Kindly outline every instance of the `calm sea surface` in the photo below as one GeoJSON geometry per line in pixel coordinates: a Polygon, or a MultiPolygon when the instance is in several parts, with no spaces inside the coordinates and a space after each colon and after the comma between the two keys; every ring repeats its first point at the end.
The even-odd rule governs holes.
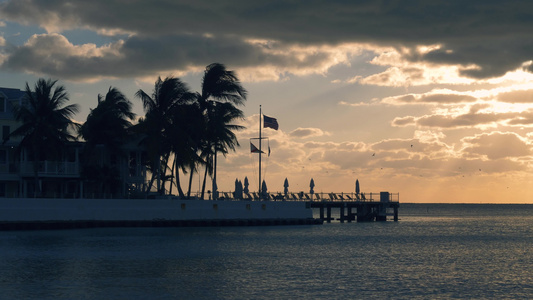
{"type": "Polygon", "coordinates": [[[0,299],[327,299],[393,298],[398,299],[498,299],[533,298],[533,205],[466,205],[400,204],[400,222],[351,223],[302,226],[192,228],[126,228],[38,231],[0,232],[0,299]]]}

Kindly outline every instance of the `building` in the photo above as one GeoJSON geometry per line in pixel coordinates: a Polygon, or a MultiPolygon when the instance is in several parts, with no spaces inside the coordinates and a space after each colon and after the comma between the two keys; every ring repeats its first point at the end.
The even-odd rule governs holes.
{"type": "Polygon", "coordinates": [[[66,198],[126,198],[138,195],[144,190],[146,181],[146,169],[144,163],[144,155],[142,150],[134,140],[123,146],[122,156],[112,155],[102,146],[96,148],[97,158],[91,165],[83,164],[85,143],[80,141],[66,143],[61,154],[39,156],[37,165],[30,152],[20,148],[21,137],[9,137],[10,133],[20,125],[16,120],[13,114],[13,108],[17,105],[25,105],[25,91],[9,88],[0,88],[0,125],[2,129],[2,142],[0,146],[0,197],[16,198],[37,197],[36,183],[40,185],[41,197],[66,198]],[[38,170],[36,181],[35,170],[36,165],[38,170]]]}

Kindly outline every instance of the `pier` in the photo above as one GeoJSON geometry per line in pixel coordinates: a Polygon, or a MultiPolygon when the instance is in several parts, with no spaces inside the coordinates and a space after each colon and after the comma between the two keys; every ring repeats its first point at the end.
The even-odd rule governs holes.
{"type": "MultiPolygon", "coordinates": [[[[387,221],[387,217],[392,217],[392,221],[399,221],[399,193],[380,192],[376,193],[311,193],[298,192],[298,193],[287,193],[286,195],[279,193],[267,193],[262,197],[256,193],[250,193],[243,195],[242,200],[257,201],[306,201],[311,208],[319,209],[319,221],[324,222],[331,223],[332,220],[338,220],[342,223],[355,221],[359,222],[380,221],[387,221]],[[339,214],[337,218],[331,214],[339,214]]],[[[227,193],[221,192],[218,200],[234,200],[233,193],[227,193]]]]}
{"type": "Polygon", "coordinates": [[[319,219],[328,223],[335,219],[332,215],[332,209],[334,208],[338,209],[339,218],[337,219],[342,223],[355,221],[359,222],[378,221],[386,221],[389,215],[394,221],[398,221],[399,199],[399,194],[394,194],[386,192],[381,192],[379,193],[373,193],[369,195],[379,195],[379,199],[375,199],[370,196],[369,198],[365,197],[345,197],[341,194],[340,198],[337,194],[333,194],[327,200],[319,201],[311,201],[310,204],[312,208],[318,208],[320,211],[319,219]]]}

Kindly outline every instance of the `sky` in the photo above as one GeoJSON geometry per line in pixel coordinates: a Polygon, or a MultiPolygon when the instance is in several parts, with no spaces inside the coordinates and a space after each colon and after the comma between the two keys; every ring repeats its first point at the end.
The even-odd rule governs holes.
{"type": "MultiPolygon", "coordinates": [[[[263,157],[264,178],[270,192],[283,191],[283,181],[288,178],[290,192],[309,191],[310,178],[314,179],[316,192],[354,192],[356,179],[360,181],[362,193],[386,191],[399,194],[399,202],[480,203],[533,203],[533,39],[533,2],[525,1],[460,0],[406,1],[343,1],[155,0],[151,1],[97,0],[0,0],[0,86],[23,89],[27,81],[32,86],[40,77],[56,79],[67,88],[72,103],[78,103],[81,108],[75,119],[84,123],[90,110],[97,105],[97,94],[105,94],[111,85],[122,91],[134,104],[134,111],[139,117],[144,115],[141,103],[133,94],[140,89],[150,94],[157,77],[177,76],[187,83],[192,91],[200,91],[202,73],[207,65],[217,62],[234,71],[248,92],[248,99],[242,109],[246,118],[238,122],[247,128],[237,133],[240,146],[236,151],[218,159],[218,188],[222,191],[233,191],[235,179],[249,178],[251,190],[257,190],[257,154],[250,154],[249,140],[259,134],[259,106],[264,114],[277,119],[280,130],[264,129],[263,135],[268,136],[272,155],[263,157]]],[[[197,175],[193,180],[193,190],[198,189],[197,175]]],[[[188,179],[182,178],[184,188],[188,179]]]]}

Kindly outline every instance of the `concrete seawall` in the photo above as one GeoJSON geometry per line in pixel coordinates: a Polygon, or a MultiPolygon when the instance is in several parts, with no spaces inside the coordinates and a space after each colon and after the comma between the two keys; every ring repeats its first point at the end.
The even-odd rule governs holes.
{"type": "Polygon", "coordinates": [[[92,227],[145,226],[213,226],[307,224],[315,223],[310,206],[304,202],[264,201],[225,201],[162,199],[62,199],[28,198],[17,199],[11,198],[0,199],[0,229],[6,230],[13,229],[42,229],[92,227]]]}

